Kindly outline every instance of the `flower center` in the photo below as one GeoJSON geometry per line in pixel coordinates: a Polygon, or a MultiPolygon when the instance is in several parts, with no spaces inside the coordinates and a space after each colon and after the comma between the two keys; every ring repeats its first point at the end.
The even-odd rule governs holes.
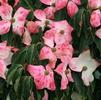
{"type": "Polygon", "coordinates": [[[49,21],[47,19],[45,22],[45,26],[49,25],[49,21]]]}
{"type": "Polygon", "coordinates": [[[87,69],[86,65],[85,67],[84,65],[82,71],[86,71],[87,69]]]}
{"type": "Polygon", "coordinates": [[[55,7],[56,6],[55,3],[52,3],[52,7],[55,7]]]}
{"type": "Polygon", "coordinates": [[[68,70],[65,70],[65,73],[66,75],[70,73],[69,72],[68,70]]]}
{"type": "Polygon", "coordinates": [[[60,34],[64,34],[64,30],[62,30],[61,29],[60,34]]]}
{"type": "Polygon", "coordinates": [[[45,70],[44,73],[45,75],[49,75],[49,71],[47,70],[45,70]]]}
{"type": "Polygon", "coordinates": [[[56,48],[54,47],[50,50],[52,50],[52,52],[56,52],[56,48]]]}
{"type": "Polygon", "coordinates": [[[14,23],[15,21],[15,19],[13,17],[10,21],[12,22],[10,23],[14,23]]]}

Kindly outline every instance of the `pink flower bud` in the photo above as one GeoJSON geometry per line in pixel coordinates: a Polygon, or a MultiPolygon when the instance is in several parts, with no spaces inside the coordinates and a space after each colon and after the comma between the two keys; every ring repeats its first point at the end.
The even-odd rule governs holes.
{"type": "Polygon", "coordinates": [[[70,17],[72,17],[78,12],[78,8],[76,4],[74,2],[70,1],[69,1],[67,5],[67,12],[70,17]]]}
{"type": "Polygon", "coordinates": [[[93,11],[90,18],[90,22],[92,27],[97,27],[101,25],[101,14],[100,10],[96,10],[94,11],[93,11]]]}

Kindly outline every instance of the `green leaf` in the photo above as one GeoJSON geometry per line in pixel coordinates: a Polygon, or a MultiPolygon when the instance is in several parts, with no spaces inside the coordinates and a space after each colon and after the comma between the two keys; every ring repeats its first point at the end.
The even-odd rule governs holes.
{"type": "Polygon", "coordinates": [[[25,64],[25,63],[27,52],[28,49],[26,48],[24,48],[18,52],[15,53],[12,58],[12,64],[23,64],[21,65],[25,64]]]}

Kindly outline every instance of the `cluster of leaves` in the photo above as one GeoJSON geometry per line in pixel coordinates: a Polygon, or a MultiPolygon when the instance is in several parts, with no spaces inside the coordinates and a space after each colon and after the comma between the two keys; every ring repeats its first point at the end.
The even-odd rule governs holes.
{"type": "MultiPolygon", "coordinates": [[[[36,65],[43,64],[43,65],[47,62],[45,61],[40,61],[38,55],[42,46],[43,46],[42,41],[41,43],[43,33],[40,32],[32,36],[32,44],[26,48],[24,44],[22,44],[21,39],[18,35],[13,34],[13,33],[11,30],[9,33],[4,35],[0,36],[0,40],[2,41],[7,40],[9,45],[14,46],[20,49],[20,51],[14,54],[12,58],[12,65],[8,66],[9,70],[7,74],[7,81],[6,81],[1,78],[0,81],[0,100],[28,100],[29,96],[34,92],[34,96],[35,100],[41,100],[44,94],[44,90],[38,91],[36,88],[32,78],[31,77],[26,70],[26,65],[30,64],[34,64],[36,65]]],[[[55,21],[62,20],[66,20],[74,27],[74,31],[72,35],[73,36],[73,40],[72,42],[75,52],[74,51],[74,56],[78,56],[84,49],[90,48],[92,55],[92,56],[100,62],[101,58],[101,40],[96,37],[95,34],[95,29],[92,28],[89,21],[91,12],[87,9],[88,0],[80,0],[82,1],[82,5],[79,8],[79,10],[77,14],[71,19],[67,14],[66,8],[63,9],[56,12],[55,15],[55,21]]],[[[81,96],[82,98],[82,100],[100,100],[101,89],[100,85],[101,81],[101,70],[100,68],[96,70],[94,74],[95,78],[95,80],[91,85],[90,87],[85,87],[80,77],[80,74],[75,72],[72,72],[73,77],[74,79],[74,83],[70,84],[67,90],[61,91],[58,87],[54,92],[47,90],[49,94],[49,100],[71,100],[71,95],[73,92],[74,91],[78,92],[81,96]]],[[[25,8],[33,10],[32,11],[32,12],[36,9],[45,9],[43,8],[47,7],[38,0],[20,0],[20,1],[17,7],[21,6],[25,8]]],[[[28,17],[29,20],[34,20],[33,13],[30,13],[30,14],[28,17]]],[[[13,0],[9,0],[9,2],[12,6],[13,4],[13,0]]],[[[57,80],[56,83],[57,87],[61,85],[60,84],[57,80]]],[[[57,76],[54,77],[59,79],[61,78],[57,76]]]]}

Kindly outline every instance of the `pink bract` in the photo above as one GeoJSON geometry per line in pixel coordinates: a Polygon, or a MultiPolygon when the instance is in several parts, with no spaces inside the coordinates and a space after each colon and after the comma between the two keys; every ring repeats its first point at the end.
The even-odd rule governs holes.
{"type": "Polygon", "coordinates": [[[27,16],[29,12],[30,11],[22,7],[18,8],[18,9],[15,13],[13,19],[12,16],[12,11],[13,11],[11,6],[7,4],[2,4],[0,7],[0,15],[2,19],[3,19],[1,25],[2,23],[1,27],[2,29],[0,33],[1,35],[4,34],[8,33],[10,29],[11,24],[12,22],[13,30],[14,32],[20,35],[22,35],[22,34],[24,31],[24,26],[26,19],[27,16]],[[5,25],[6,23],[7,25],[8,26],[5,25]],[[4,26],[3,24],[4,22],[4,26]]]}
{"type": "Polygon", "coordinates": [[[69,1],[67,5],[67,12],[68,14],[71,18],[75,16],[74,15],[78,12],[78,8],[76,4],[74,2],[70,1],[69,1]]]}
{"type": "Polygon", "coordinates": [[[88,0],[88,4],[89,8],[94,9],[100,8],[101,6],[101,0],[88,0]]]}
{"type": "Polygon", "coordinates": [[[46,88],[53,91],[56,89],[55,84],[54,78],[54,74],[52,70],[51,70],[49,66],[45,66],[47,67],[45,68],[41,65],[36,66],[34,65],[28,65],[27,71],[30,73],[33,78],[36,85],[37,90],[38,89],[42,89],[46,88]]]}
{"type": "Polygon", "coordinates": [[[101,24],[101,11],[99,10],[94,10],[91,15],[90,19],[90,23],[92,27],[99,27],[101,24]]]}
{"type": "Polygon", "coordinates": [[[59,64],[55,70],[60,76],[61,74],[62,79],[61,80],[61,88],[62,90],[67,89],[68,85],[69,82],[73,82],[73,79],[71,74],[71,70],[69,69],[67,69],[67,64],[63,63],[59,64]]]}

